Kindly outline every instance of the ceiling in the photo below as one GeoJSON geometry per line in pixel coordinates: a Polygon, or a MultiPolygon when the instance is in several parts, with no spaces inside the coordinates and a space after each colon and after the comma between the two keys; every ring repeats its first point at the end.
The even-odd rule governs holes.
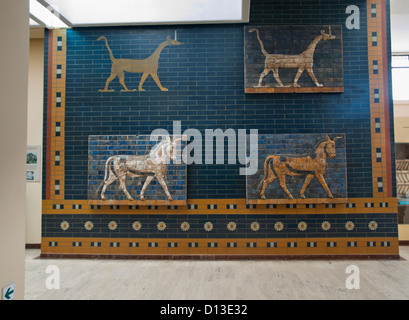
{"type": "Polygon", "coordinates": [[[30,0],[30,25],[34,28],[59,28],[76,27],[122,25],[167,24],[228,23],[249,22],[250,0],[133,0],[30,0]]]}
{"type": "MultiPolygon", "coordinates": [[[[174,24],[221,23],[244,23],[249,22],[250,6],[250,0],[125,0],[30,0],[30,24],[34,37],[41,36],[41,31],[35,29],[117,25],[174,24]]],[[[409,0],[390,0],[391,6],[392,53],[409,53],[409,0]]]]}

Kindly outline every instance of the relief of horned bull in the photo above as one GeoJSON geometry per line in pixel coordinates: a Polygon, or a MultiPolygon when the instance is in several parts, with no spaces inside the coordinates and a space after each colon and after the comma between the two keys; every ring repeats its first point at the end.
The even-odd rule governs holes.
{"type": "Polygon", "coordinates": [[[324,177],[326,172],[327,164],[327,156],[332,159],[336,158],[336,141],[344,138],[344,136],[338,137],[331,140],[328,135],[323,139],[318,141],[314,149],[309,153],[305,155],[296,155],[288,156],[272,155],[267,157],[264,164],[264,178],[260,183],[259,187],[263,186],[260,195],[261,199],[266,200],[265,192],[267,187],[278,178],[281,187],[290,199],[295,199],[286,186],[286,176],[307,176],[300,193],[302,199],[306,198],[305,193],[306,189],[314,177],[317,178],[328,195],[329,198],[333,199],[334,197],[329,188],[324,177]]]}

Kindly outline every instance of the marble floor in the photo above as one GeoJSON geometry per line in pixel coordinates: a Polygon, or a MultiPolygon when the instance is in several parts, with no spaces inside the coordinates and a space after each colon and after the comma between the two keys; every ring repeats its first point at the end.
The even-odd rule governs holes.
{"type": "Polygon", "coordinates": [[[231,261],[183,260],[179,261],[159,260],[95,260],[39,259],[40,250],[26,250],[26,263],[25,300],[31,300],[308,300],[404,300],[409,299],[409,246],[402,246],[400,250],[401,260],[371,260],[273,261],[231,261]],[[359,289],[348,289],[346,285],[348,277],[357,273],[346,274],[346,268],[351,265],[359,267],[359,289]],[[59,289],[46,288],[59,283],[59,289]]]}

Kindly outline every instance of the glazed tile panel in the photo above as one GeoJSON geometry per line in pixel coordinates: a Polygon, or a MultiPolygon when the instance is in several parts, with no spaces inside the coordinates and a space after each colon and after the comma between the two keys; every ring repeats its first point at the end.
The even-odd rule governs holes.
{"type": "MultiPolygon", "coordinates": [[[[150,136],[89,136],[88,175],[88,200],[101,200],[101,190],[105,180],[108,179],[110,167],[112,171],[112,163],[106,161],[111,157],[118,156],[124,164],[127,156],[144,156],[149,155],[150,151],[161,141],[150,141],[150,136]]],[[[186,183],[187,171],[187,166],[184,164],[178,164],[171,162],[167,167],[166,184],[173,199],[186,202],[187,198],[187,187],[186,183]]],[[[166,194],[159,182],[155,179],[150,184],[145,193],[146,200],[167,200],[166,194]]],[[[107,188],[105,195],[107,200],[127,201],[128,200],[125,194],[121,188],[117,179],[107,188]]],[[[146,176],[138,178],[128,178],[126,187],[128,191],[135,200],[140,198],[140,193],[146,179],[146,176]]],[[[178,149],[180,155],[180,146],[178,149]]],[[[111,201],[110,204],[116,203],[111,201]]],[[[184,141],[181,145],[185,145],[184,141]]]]}
{"type": "Polygon", "coordinates": [[[342,26],[336,25],[331,26],[325,25],[318,26],[310,25],[301,25],[259,26],[248,26],[244,27],[245,49],[245,87],[247,93],[333,92],[343,92],[344,83],[343,64],[342,26]],[[297,71],[301,68],[301,72],[296,79],[297,71]],[[306,67],[310,62],[314,66],[306,67]]]}
{"type": "MultiPolygon", "coordinates": [[[[343,69],[343,93],[318,93],[245,94],[244,51],[245,35],[242,24],[100,28],[82,28],[46,31],[46,53],[44,151],[43,224],[42,254],[123,254],[138,255],[235,254],[300,255],[398,254],[397,201],[395,196],[393,136],[392,107],[387,67],[390,48],[387,36],[389,1],[377,0],[363,0],[343,1],[323,0],[318,3],[278,0],[274,1],[252,0],[250,25],[308,26],[301,38],[307,41],[307,29],[318,26],[334,35],[342,33],[343,69]],[[316,141],[327,135],[332,139],[344,133],[345,139],[336,140],[337,158],[329,160],[325,177],[335,200],[329,199],[315,176],[305,191],[306,200],[299,197],[303,179],[287,177],[287,184],[296,200],[287,199],[276,181],[267,188],[266,197],[275,202],[248,203],[246,177],[239,174],[240,164],[195,164],[188,166],[185,205],[170,203],[153,204],[116,200],[123,203],[92,203],[88,200],[90,189],[98,187],[88,181],[103,179],[102,170],[89,166],[89,136],[147,136],[160,127],[172,133],[174,121],[181,121],[182,131],[195,128],[203,134],[208,129],[258,130],[261,141],[267,136],[294,135],[291,145],[283,143],[280,152],[297,154],[310,151],[316,141]],[[158,57],[158,78],[167,91],[157,83],[154,76],[149,76],[143,84],[144,91],[139,91],[144,75],[127,73],[125,79],[127,91],[118,76],[106,85],[112,74],[113,63],[108,46],[116,59],[144,59],[150,56],[158,57]],[[346,9],[351,4],[360,8],[360,29],[345,29],[346,9]],[[176,29],[180,45],[171,45],[176,29]]],[[[296,69],[282,72],[284,84],[291,83],[296,69]]],[[[325,46],[315,52],[318,78],[320,62],[326,60],[325,54],[319,53],[325,46]]],[[[306,72],[299,80],[299,85],[312,84],[306,72]]],[[[107,192],[123,197],[122,191],[115,193],[118,185],[111,184],[107,192]]],[[[127,187],[138,188],[138,180],[127,179],[127,187]]],[[[293,53],[303,49],[297,40],[291,47],[293,53]]],[[[116,149],[112,144],[110,152],[130,152],[116,149]]],[[[267,84],[275,80],[270,74],[267,84]]],[[[326,78],[325,86],[333,80],[326,78]]]]}
{"type": "Polygon", "coordinates": [[[314,199],[322,203],[336,199],[347,199],[347,174],[346,151],[346,134],[333,134],[329,135],[323,134],[285,134],[283,135],[260,135],[258,145],[258,170],[256,174],[247,176],[247,200],[259,200],[263,181],[270,178],[275,178],[267,187],[265,192],[266,200],[279,203],[285,203],[279,200],[290,200],[281,185],[281,179],[285,180],[285,185],[293,197],[301,200],[300,192],[308,175],[315,176],[305,190],[304,197],[306,201],[314,199]],[[332,197],[331,199],[318,179],[318,172],[323,172],[324,181],[330,190],[332,197]],[[329,154],[329,145],[334,139],[334,154],[329,154]],[[269,161],[265,172],[265,161],[272,157],[276,158],[269,161]],[[325,137],[330,138],[329,144],[325,137]],[[281,175],[279,170],[286,173],[281,175]],[[298,164],[291,164],[295,160],[298,164]],[[281,170],[283,165],[285,169],[281,170]]]}
{"type": "Polygon", "coordinates": [[[147,238],[220,239],[244,239],[248,238],[263,239],[296,238],[351,238],[362,239],[370,237],[376,237],[391,238],[396,237],[397,229],[397,215],[385,214],[357,214],[351,217],[342,214],[324,215],[304,214],[286,215],[249,215],[215,214],[211,215],[161,214],[150,215],[142,214],[100,215],[96,214],[90,215],[43,215],[43,237],[51,238],[56,237],[69,238],[147,238]]]}
{"type": "MultiPolygon", "coordinates": [[[[104,33],[116,58],[142,58],[152,53],[160,42],[176,30],[168,27],[146,28],[137,27],[104,29],[88,28],[67,31],[67,88],[65,116],[65,199],[87,199],[88,135],[148,135],[154,130],[161,128],[172,132],[173,121],[182,121],[182,131],[193,128],[204,134],[206,129],[258,129],[260,134],[311,133],[347,133],[348,181],[348,197],[372,197],[371,146],[367,142],[371,140],[370,123],[367,119],[370,95],[368,86],[367,45],[365,40],[356,45],[357,37],[365,35],[365,29],[343,34],[345,92],[341,94],[286,94],[262,95],[244,94],[244,31],[242,26],[233,25],[213,26],[178,26],[178,37],[183,45],[164,48],[161,54],[158,73],[161,81],[170,90],[163,93],[149,76],[144,85],[145,92],[123,92],[118,79],[113,80],[108,88],[115,92],[100,92],[110,74],[112,62],[104,42],[96,40],[104,33]]],[[[239,175],[239,166],[225,164],[216,165],[190,165],[188,175],[188,197],[194,199],[230,199],[245,198],[246,178],[239,175]]],[[[138,88],[141,74],[126,74],[126,85],[131,89],[138,88]]],[[[346,17],[330,14],[335,26],[344,23],[346,17]]],[[[315,13],[314,21],[327,25],[320,13],[315,13]]],[[[287,4],[282,0],[274,11],[277,15],[287,4]]],[[[287,17],[283,14],[276,24],[283,24],[287,17]]],[[[308,4],[296,9],[304,11],[308,4]]],[[[299,16],[288,23],[297,23],[299,16]]],[[[302,78],[308,80],[307,72],[302,78]]],[[[333,33],[337,32],[334,26],[333,33]]]]}

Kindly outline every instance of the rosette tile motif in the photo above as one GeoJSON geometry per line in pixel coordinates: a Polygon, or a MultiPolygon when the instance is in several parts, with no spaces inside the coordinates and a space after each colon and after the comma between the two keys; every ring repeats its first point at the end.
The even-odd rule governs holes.
{"type": "Polygon", "coordinates": [[[87,221],[84,225],[84,228],[89,231],[91,231],[93,229],[94,225],[91,221],[87,221]]]}
{"type": "Polygon", "coordinates": [[[371,231],[373,231],[377,230],[378,226],[378,223],[375,221],[371,221],[368,226],[371,231]]]}
{"type": "Polygon", "coordinates": [[[141,230],[142,226],[142,225],[139,221],[135,221],[132,225],[132,228],[136,231],[137,231],[141,230]]]}
{"type": "Polygon", "coordinates": [[[61,229],[64,231],[68,230],[70,226],[70,225],[67,221],[63,221],[60,225],[61,229]]]}
{"type": "Polygon", "coordinates": [[[274,229],[277,231],[282,231],[284,228],[284,224],[281,222],[276,222],[274,226],[274,229]]]}
{"type": "Polygon", "coordinates": [[[331,223],[327,221],[324,221],[321,225],[322,229],[325,231],[329,231],[331,228],[331,223]]]}
{"type": "Polygon", "coordinates": [[[186,231],[185,232],[189,230],[190,229],[190,225],[189,223],[185,221],[186,222],[182,222],[180,227],[182,231],[186,231]]]}
{"type": "Polygon", "coordinates": [[[112,231],[113,231],[117,229],[117,223],[115,221],[111,221],[110,223],[109,221],[108,228],[112,231]]]}
{"type": "Polygon", "coordinates": [[[255,232],[259,230],[260,228],[260,224],[257,222],[253,222],[250,227],[252,231],[256,231],[255,232]]]}
{"type": "Polygon", "coordinates": [[[159,231],[164,231],[167,227],[166,223],[162,221],[160,221],[159,223],[158,221],[157,228],[159,231]]]}
{"type": "Polygon", "coordinates": [[[345,225],[346,230],[350,231],[354,230],[355,226],[355,225],[352,221],[348,221],[345,225]]]}
{"type": "Polygon", "coordinates": [[[230,231],[235,231],[237,227],[236,223],[234,222],[229,222],[227,225],[227,229],[230,231]]]}
{"type": "Polygon", "coordinates": [[[213,228],[213,224],[210,222],[206,222],[204,225],[204,229],[208,232],[210,232],[213,228]]]}
{"type": "Polygon", "coordinates": [[[307,223],[303,221],[301,222],[299,222],[298,225],[298,229],[301,231],[306,231],[307,229],[307,223]]]}

